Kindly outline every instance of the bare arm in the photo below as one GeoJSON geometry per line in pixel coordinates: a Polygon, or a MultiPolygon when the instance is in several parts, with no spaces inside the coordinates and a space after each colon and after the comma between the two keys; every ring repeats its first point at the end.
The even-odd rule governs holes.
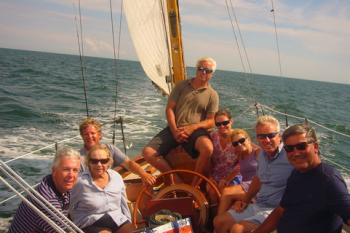
{"type": "Polygon", "coordinates": [[[207,129],[213,128],[215,124],[214,123],[214,113],[210,114],[208,114],[207,118],[204,120],[197,123],[196,123],[189,125],[184,126],[179,128],[181,130],[183,130],[186,135],[189,136],[196,130],[200,128],[207,129]]]}
{"type": "Polygon", "coordinates": [[[243,200],[235,202],[232,208],[237,212],[241,212],[250,204],[252,200],[256,195],[260,189],[261,185],[260,180],[257,176],[254,176],[248,190],[246,194],[244,195],[243,200]]]}
{"type": "Polygon", "coordinates": [[[284,209],[281,207],[279,206],[275,208],[261,225],[254,231],[252,232],[257,233],[269,233],[276,229],[278,223],[284,212],[284,209]]]}
{"type": "Polygon", "coordinates": [[[150,174],[145,171],[144,170],[144,169],[134,161],[129,159],[126,159],[122,164],[122,166],[126,167],[129,170],[133,173],[134,173],[140,176],[143,181],[144,182],[150,185],[154,184],[156,182],[156,178],[154,177],[150,174]]]}

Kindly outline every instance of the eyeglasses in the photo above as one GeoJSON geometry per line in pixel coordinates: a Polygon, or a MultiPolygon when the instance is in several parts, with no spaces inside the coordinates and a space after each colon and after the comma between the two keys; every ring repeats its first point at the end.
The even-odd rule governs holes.
{"type": "Polygon", "coordinates": [[[305,150],[308,144],[314,143],[312,142],[302,142],[294,145],[284,145],[284,150],[285,148],[286,152],[290,152],[294,151],[294,147],[295,148],[298,150],[305,150]]]}
{"type": "Polygon", "coordinates": [[[109,162],[109,158],[103,159],[95,159],[91,158],[89,162],[90,162],[90,163],[95,165],[99,163],[103,164],[107,164],[109,162]]]}
{"type": "Polygon", "coordinates": [[[213,70],[205,67],[199,67],[198,66],[197,71],[201,71],[199,72],[206,74],[210,74],[214,71],[213,70]]]}
{"type": "Polygon", "coordinates": [[[237,147],[240,143],[241,145],[245,143],[246,139],[247,138],[241,138],[237,141],[232,142],[232,145],[235,147],[237,147]]]}
{"type": "Polygon", "coordinates": [[[276,132],[273,132],[275,133],[262,134],[258,134],[256,135],[258,139],[263,139],[267,138],[272,139],[278,134],[280,133],[276,132]]]}
{"type": "Polygon", "coordinates": [[[230,120],[225,120],[227,121],[217,122],[215,123],[216,127],[220,127],[221,125],[226,126],[230,123],[230,120]]]}

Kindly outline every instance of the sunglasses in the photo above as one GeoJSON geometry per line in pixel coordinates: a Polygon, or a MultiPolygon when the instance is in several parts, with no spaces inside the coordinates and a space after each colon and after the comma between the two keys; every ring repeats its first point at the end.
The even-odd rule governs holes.
{"type": "Polygon", "coordinates": [[[295,147],[298,150],[305,150],[308,144],[314,143],[312,142],[303,142],[293,145],[284,145],[284,150],[285,148],[286,152],[290,152],[294,151],[295,147]]]}
{"type": "Polygon", "coordinates": [[[201,71],[199,72],[206,74],[210,74],[214,71],[213,70],[208,68],[203,67],[199,67],[198,66],[197,71],[201,71]]]}
{"type": "Polygon", "coordinates": [[[109,162],[109,158],[103,159],[92,159],[91,157],[90,162],[91,164],[95,164],[95,165],[99,163],[103,164],[107,164],[109,162]]]}
{"type": "Polygon", "coordinates": [[[273,132],[275,133],[262,134],[258,134],[256,135],[258,139],[263,139],[267,138],[272,139],[278,134],[280,133],[276,132],[273,132]]]}
{"type": "Polygon", "coordinates": [[[217,122],[215,123],[216,127],[220,127],[221,125],[226,126],[230,123],[230,120],[225,120],[227,121],[217,122]]]}
{"type": "Polygon", "coordinates": [[[237,141],[232,142],[233,147],[237,147],[240,143],[242,146],[242,143],[243,145],[246,140],[246,138],[241,138],[237,141]]]}

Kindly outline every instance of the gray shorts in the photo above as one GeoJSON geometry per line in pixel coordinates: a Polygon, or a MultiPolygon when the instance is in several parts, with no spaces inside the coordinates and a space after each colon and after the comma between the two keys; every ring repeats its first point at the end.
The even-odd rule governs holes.
{"type": "Polygon", "coordinates": [[[261,224],[267,217],[272,211],[275,208],[259,207],[258,205],[254,204],[250,204],[244,211],[239,213],[232,209],[228,210],[228,213],[237,221],[249,221],[257,224],[261,224]]]}
{"type": "Polygon", "coordinates": [[[201,136],[206,136],[210,139],[209,134],[206,130],[201,128],[194,131],[191,135],[186,143],[178,143],[173,136],[169,127],[166,127],[155,136],[146,146],[146,147],[150,147],[154,149],[158,152],[158,154],[163,156],[167,155],[170,151],[171,149],[175,148],[179,145],[181,145],[190,156],[195,159],[197,158],[199,154],[197,150],[195,148],[195,143],[197,139],[201,136]]]}

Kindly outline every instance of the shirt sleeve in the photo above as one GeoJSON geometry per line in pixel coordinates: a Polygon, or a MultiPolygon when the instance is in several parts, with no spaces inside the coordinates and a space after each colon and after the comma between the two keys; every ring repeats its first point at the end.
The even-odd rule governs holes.
{"type": "Polygon", "coordinates": [[[128,159],[128,157],[118,148],[113,145],[109,144],[107,144],[107,146],[109,149],[112,155],[113,161],[113,166],[111,167],[115,167],[118,166],[124,162],[124,161],[128,159]]]}
{"type": "Polygon", "coordinates": [[[334,174],[329,178],[329,181],[327,186],[327,192],[329,209],[330,209],[335,213],[342,217],[344,222],[347,222],[350,217],[350,195],[347,189],[346,183],[338,171],[334,170],[334,174]]]}

